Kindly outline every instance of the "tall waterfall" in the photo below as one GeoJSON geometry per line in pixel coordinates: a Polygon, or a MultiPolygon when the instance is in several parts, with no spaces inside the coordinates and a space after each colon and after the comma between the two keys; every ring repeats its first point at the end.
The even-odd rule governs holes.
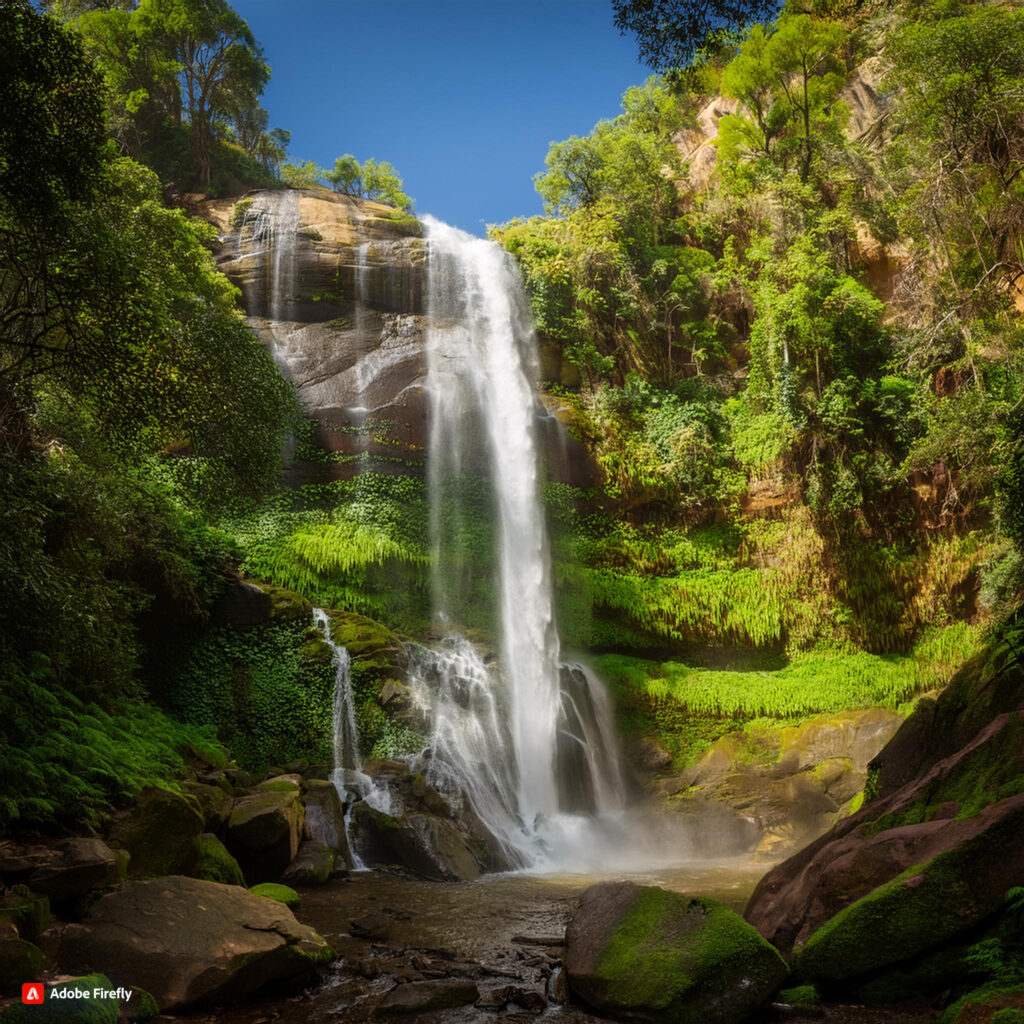
{"type": "Polygon", "coordinates": [[[429,472],[434,560],[434,601],[438,620],[449,629],[482,553],[473,546],[468,492],[480,481],[491,497],[495,522],[494,585],[499,644],[497,667],[489,670],[468,641],[453,633],[438,649],[413,657],[410,681],[432,713],[434,728],[428,772],[434,784],[451,795],[461,789],[481,819],[527,864],[547,860],[564,837],[563,818],[622,809],[624,795],[609,702],[600,681],[580,666],[562,666],[554,615],[550,554],[539,490],[537,357],[527,301],[513,259],[497,246],[426,217],[428,256],[428,374],[431,420],[429,472]]]}

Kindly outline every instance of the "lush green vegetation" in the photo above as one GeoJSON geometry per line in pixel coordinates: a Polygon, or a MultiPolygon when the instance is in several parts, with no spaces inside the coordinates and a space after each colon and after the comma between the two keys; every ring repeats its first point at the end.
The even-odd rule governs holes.
{"type": "MultiPolygon", "coordinates": [[[[581,644],[624,646],[707,643],[786,648],[793,657],[825,640],[879,653],[908,651],[930,625],[1011,611],[1020,600],[1021,416],[1024,364],[1014,289],[1024,273],[1017,217],[1022,197],[1021,13],[966,3],[846,6],[825,4],[704,43],[708,25],[696,24],[692,4],[619,4],[619,25],[639,33],[643,53],[659,66],[703,46],[703,70],[627,91],[619,118],[599,123],[590,136],[554,144],[537,185],[552,215],[491,228],[521,264],[541,335],[580,369],[581,385],[559,392],[573,407],[572,430],[593,452],[621,513],[616,524],[572,523],[578,539],[558,551],[564,619],[581,644]],[[886,42],[881,89],[892,114],[853,132],[845,87],[882,37],[886,42]],[[694,116],[717,91],[739,102],[704,149],[694,116]]],[[[737,30],[775,5],[723,5],[721,25],[737,30]]]]}
{"type": "Polygon", "coordinates": [[[5,498],[0,514],[0,648],[5,706],[0,731],[7,782],[0,826],[94,821],[104,802],[124,796],[142,783],[180,770],[182,743],[216,747],[211,735],[176,725],[144,702],[148,659],[178,631],[203,625],[234,552],[230,539],[209,526],[209,509],[227,497],[242,500],[274,483],[280,470],[279,447],[298,411],[292,392],[235,310],[235,291],[215,269],[206,244],[210,230],[163,206],[154,173],[108,149],[98,76],[74,37],[26,4],[0,8],[0,32],[5,48],[2,89],[12,102],[0,136],[0,465],[5,498]]]}

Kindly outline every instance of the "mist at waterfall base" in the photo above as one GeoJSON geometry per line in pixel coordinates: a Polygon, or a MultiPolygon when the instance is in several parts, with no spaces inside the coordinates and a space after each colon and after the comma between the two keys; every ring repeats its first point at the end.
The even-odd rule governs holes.
{"type": "MultiPolygon", "coordinates": [[[[429,646],[409,644],[406,683],[429,730],[425,749],[402,759],[439,791],[457,814],[467,808],[497,840],[510,868],[537,873],[616,873],[664,868],[688,860],[695,846],[682,819],[645,809],[631,798],[614,725],[612,705],[602,681],[583,663],[562,658],[555,618],[550,550],[540,496],[541,472],[536,425],[546,415],[537,397],[538,361],[528,302],[515,263],[500,247],[427,217],[426,387],[429,405],[428,483],[430,499],[433,609],[440,641],[429,646]],[[473,644],[460,630],[471,604],[477,622],[481,605],[492,609],[496,653],[473,644]],[[482,505],[493,517],[493,530],[473,530],[482,505]],[[485,535],[494,550],[480,550],[485,535]]],[[[296,292],[295,239],[301,223],[296,193],[265,193],[248,214],[256,220],[253,242],[266,248],[271,347],[284,372],[290,368],[289,341],[303,326],[284,319],[289,297],[296,292]]],[[[386,814],[401,815],[400,799],[363,772],[347,653],[331,641],[329,616],[318,609],[314,623],[334,649],[335,687],[333,715],[334,781],[345,802],[357,797],[386,814]]],[[[361,353],[355,376],[360,393],[350,409],[367,416],[360,380],[371,380],[380,352],[361,353]]],[[[354,278],[357,323],[367,295],[365,246],[359,246],[354,278]]]]}

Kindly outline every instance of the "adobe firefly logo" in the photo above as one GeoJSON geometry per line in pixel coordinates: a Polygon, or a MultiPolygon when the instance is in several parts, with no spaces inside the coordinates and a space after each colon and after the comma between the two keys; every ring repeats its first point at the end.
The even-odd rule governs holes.
{"type": "Polygon", "coordinates": [[[38,981],[34,983],[24,983],[22,987],[22,1003],[27,1005],[42,1004],[44,1001],[44,985],[38,981]]]}

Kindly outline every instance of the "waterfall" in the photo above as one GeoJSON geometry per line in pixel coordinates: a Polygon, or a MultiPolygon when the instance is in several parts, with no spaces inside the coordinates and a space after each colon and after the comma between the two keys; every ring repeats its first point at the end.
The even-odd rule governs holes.
{"type": "Polygon", "coordinates": [[[418,649],[410,655],[410,684],[434,723],[425,769],[431,782],[453,800],[460,792],[505,847],[511,863],[536,866],[577,861],[589,833],[585,820],[622,811],[624,791],[610,704],[601,681],[581,665],[562,665],[554,614],[550,554],[540,495],[537,421],[543,414],[536,397],[538,363],[528,303],[513,259],[496,245],[426,218],[428,257],[428,382],[431,432],[428,458],[436,616],[449,635],[435,650],[418,649]],[[468,605],[476,605],[481,570],[489,561],[472,526],[476,509],[468,495],[482,491],[489,497],[494,519],[494,609],[498,638],[497,665],[489,668],[471,643],[451,630],[468,605]]]}
{"type": "Polygon", "coordinates": [[[349,653],[346,648],[332,641],[330,620],[325,610],[316,607],[313,611],[313,622],[332,651],[332,663],[335,673],[332,707],[332,738],[333,770],[336,784],[343,779],[346,772],[361,772],[362,764],[358,743],[358,735],[351,681],[349,653]]]}

